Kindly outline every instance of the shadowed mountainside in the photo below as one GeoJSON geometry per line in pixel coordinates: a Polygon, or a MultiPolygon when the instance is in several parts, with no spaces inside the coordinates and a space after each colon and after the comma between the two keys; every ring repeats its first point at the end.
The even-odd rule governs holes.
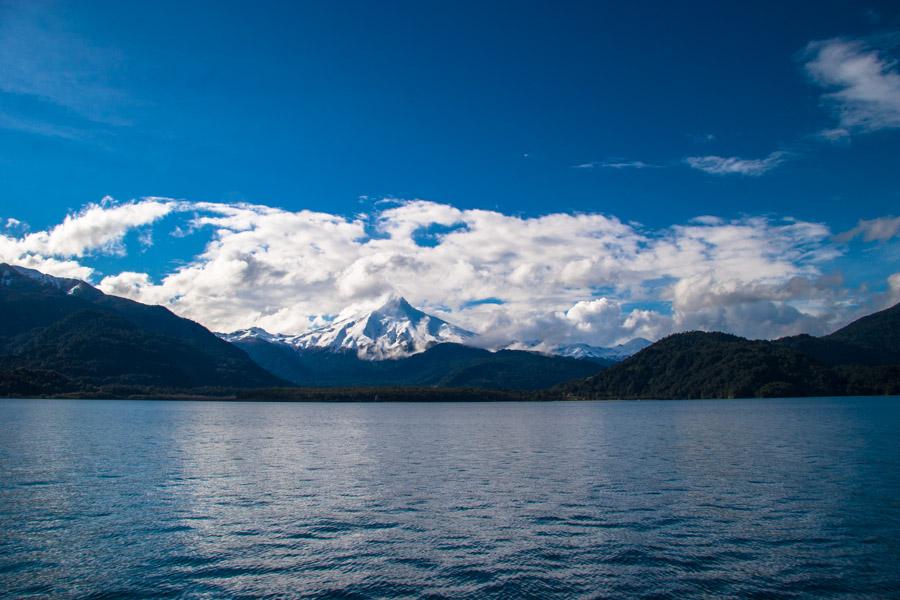
{"type": "Polygon", "coordinates": [[[900,394],[900,304],[860,319],[830,335],[818,338],[804,335],[769,341],[753,341],[722,333],[690,332],[668,336],[619,364],[591,377],[559,386],[553,392],[568,398],[632,398],[657,399],[893,394],[900,394]]]}
{"type": "Polygon", "coordinates": [[[222,340],[197,323],[177,316],[161,306],[150,306],[105,294],[81,281],[47,276],[32,270],[0,264],[0,378],[5,389],[17,385],[39,389],[46,386],[76,389],[85,385],[121,384],[186,388],[209,385],[244,387],[274,386],[284,383],[254,363],[244,352],[222,340]]]}
{"type": "Polygon", "coordinates": [[[276,375],[297,385],[308,386],[374,386],[474,387],[492,389],[534,390],[546,388],[577,378],[593,375],[605,366],[596,362],[522,351],[504,350],[494,352],[454,343],[438,344],[423,352],[399,359],[374,361],[360,359],[352,352],[334,352],[322,349],[298,351],[286,345],[250,338],[235,343],[260,365],[276,375]]]}

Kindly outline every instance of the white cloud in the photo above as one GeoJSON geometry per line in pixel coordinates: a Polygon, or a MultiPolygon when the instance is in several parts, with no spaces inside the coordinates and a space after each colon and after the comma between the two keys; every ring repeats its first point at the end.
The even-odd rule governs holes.
{"type": "Polygon", "coordinates": [[[601,163],[600,166],[605,168],[620,169],[636,169],[657,168],[658,166],[638,160],[632,161],[609,161],[601,163]]]}
{"type": "Polygon", "coordinates": [[[4,228],[7,230],[12,230],[27,231],[28,227],[27,223],[23,223],[23,222],[17,219],[13,218],[7,218],[4,228]]]}
{"type": "Polygon", "coordinates": [[[839,142],[846,141],[850,136],[850,132],[847,128],[840,127],[821,130],[817,135],[820,138],[832,142],[839,142]]]}
{"type": "Polygon", "coordinates": [[[862,41],[836,38],[812,43],[807,47],[805,69],[815,83],[832,91],[822,95],[823,102],[832,109],[838,119],[839,127],[826,130],[823,134],[831,139],[844,137],[851,132],[865,132],[900,127],[900,73],[897,68],[897,61],[862,41]]]}
{"type": "Polygon", "coordinates": [[[804,332],[818,335],[830,332],[842,323],[840,314],[835,314],[832,307],[843,291],[836,286],[837,281],[813,276],[797,276],[786,279],[748,281],[739,279],[715,279],[705,274],[679,280],[673,290],[672,304],[676,330],[720,330],[751,338],[778,337],[804,332]]]}
{"type": "Polygon", "coordinates": [[[97,251],[108,254],[120,254],[124,251],[121,245],[122,239],[131,229],[152,223],[170,212],[174,206],[174,202],[149,199],[143,201],[120,204],[90,204],[78,213],[66,216],[63,222],[50,230],[37,232],[25,236],[21,244],[25,250],[37,254],[58,256],[81,257],[87,253],[97,251]]]}
{"type": "Polygon", "coordinates": [[[889,294],[894,301],[900,299],[900,272],[895,273],[888,277],[888,286],[889,294]]]}
{"type": "Polygon", "coordinates": [[[573,168],[580,169],[606,168],[619,170],[626,169],[636,169],[659,168],[659,165],[655,165],[638,160],[612,160],[608,161],[599,161],[584,163],[573,165],[573,168]]]}
{"type": "Polygon", "coordinates": [[[838,241],[846,242],[860,236],[867,242],[876,241],[887,241],[899,235],[900,235],[900,217],[892,217],[888,216],[869,220],[860,220],[857,225],[853,228],[836,236],[838,241]]]}
{"type": "Polygon", "coordinates": [[[262,205],[183,202],[153,198],[135,202],[91,205],[51,229],[20,236],[0,235],[0,259],[70,276],[90,277],[91,269],[73,260],[97,252],[122,253],[127,232],[147,232],[157,220],[169,213],[186,235],[209,236],[204,250],[171,271],[155,274],[126,271],[104,277],[98,285],[105,291],[165,306],[216,331],[255,326],[286,333],[300,332],[349,307],[366,305],[390,290],[405,295],[413,303],[499,343],[540,338],[551,343],[583,342],[610,345],[637,336],[654,338],[682,328],[718,328],[759,337],[817,329],[829,321],[829,306],[842,289],[820,285],[821,266],[838,255],[830,230],[822,224],[785,219],[747,218],[731,220],[707,216],[661,230],[647,229],[603,214],[551,214],[528,218],[425,201],[394,202],[370,213],[347,217],[315,211],[289,211],[262,205]],[[442,226],[425,246],[417,242],[423,228],[442,226]],[[501,303],[472,303],[482,298],[497,298],[501,303]]]}
{"type": "MultiPolygon", "coordinates": [[[[99,285],[106,293],[126,297],[132,297],[140,295],[146,290],[150,289],[152,284],[147,273],[124,271],[114,276],[108,276],[103,278],[99,285]]],[[[149,300],[145,296],[144,300],[149,300]]]]}
{"type": "Polygon", "coordinates": [[[776,151],[761,159],[747,159],[736,157],[725,157],[714,155],[689,157],[684,160],[690,167],[714,175],[722,175],[735,174],[749,176],[758,176],[770,171],[785,162],[789,154],[782,151],[776,151]]]}
{"type": "Polygon", "coordinates": [[[888,277],[889,288],[894,291],[900,293],[900,273],[895,273],[888,277]]]}
{"type": "Polygon", "coordinates": [[[93,253],[120,255],[124,254],[123,238],[134,228],[149,225],[174,210],[176,205],[173,201],[151,198],[137,202],[115,203],[109,198],[98,204],[90,204],[77,213],[67,215],[62,222],[51,229],[27,233],[27,227],[14,218],[7,219],[7,234],[0,234],[0,261],[18,264],[41,270],[50,274],[88,279],[94,270],[71,259],[84,257],[93,253]],[[26,232],[16,237],[15,230],[26,232]]]}

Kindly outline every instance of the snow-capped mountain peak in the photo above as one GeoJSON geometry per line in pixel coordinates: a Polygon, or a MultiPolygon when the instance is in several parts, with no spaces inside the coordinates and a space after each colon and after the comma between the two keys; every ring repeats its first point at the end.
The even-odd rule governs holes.
{"type": "Polygon", "coordinates": [[[353,316],[341,318],[328,325],[301,334],[285,341],[299,349],[322,349],[334,351],[353,351],[361,359],[376,360],[399,358],[424,351],[435,344],[447,342],[462,343],[476,335],[415,308],[404,297],[392,296],[383,304],[374,310],[353,316]]]}
{"type": "Polygon", "coordinates": [[[232,343],[256,339],[272,343],[288,344],[299,351],[314,350],[337,352],[354,352],[360,359],[377,360],[401,358],[424,351],[436,344],[449,342],[462,343],[474,338],[475,334],[415,308],[403,297],[391,296],[383,304],[372,310],[348,314],[344,313],[331,323],[293,336],[270,333],[257,327],[217,335],[232,343]]]}

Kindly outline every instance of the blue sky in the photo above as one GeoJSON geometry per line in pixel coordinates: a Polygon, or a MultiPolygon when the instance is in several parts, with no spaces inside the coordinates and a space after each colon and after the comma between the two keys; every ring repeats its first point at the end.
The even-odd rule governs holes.
{"type": "MultiPolygon", "coordinates": [[[[525,220],[553,214],[600,214],[634,226],[639,235],[667,239],[697,216],[714,215],[730,222],[789,218],[823,225],[829,232],[817,242],[829,250],[829,259],[808,264],[792,259],[799,272],[842,278],[843,296],[826,300],[834,305],[871,308],[869,293],[889,293],[889,276],[900,270],[894,221],[900,201],[900,107],[897,60],[900,53],[900,10],[894,2],[750,3],[628,3],[214,2],[0,2],[0,216],[27,223],[31,232],[48,230],[106,196],[122,202],[149,197],[227,204],[243,202],[294,212],[306,210],[352,220],[359,214],[377,223],[388,199],[421,199],[460,210],[482,209],[525,220]],[[854,236],[832,239],[862,220],[874,223],[854,236]]],[[[121,271],[147,273],[154,286],[196,258],[218,234],[171,236],[183,210],[155,220],[152,247],[134,225],[116,242],[54,257],[88,267],[96,281],[121,271]]],[[[552,313],[598,297],[609,288],[626,313],[635,307],[671,313],[672,292],[636,293],[617,274],[564,294],[561,286],[538,302],[552,313]]],[[[483,297],[436,298],[413,288],[421,303],[501,314],[502,291],[485,289],[483,297]]],[[[305,307],[256,307],[232,324],[252,324],[288,309],[312,321],[336,307],[313,311],[312,291],[305,307]]],[[[820,319],[828,303],[775,295],[764,299],[820,319]]],[[[697,325],[753,333],[726,320],[697,325]]],[[[193,317],[219,326],[208,312],[184,310],[193,317]]],[[[647,276],[666,281],[682,278],[668,271],[647,276]]],[[[341,301],[351,305],[365,297],[348,293],[341,301]]],[[[793,329],[816,329],[801,318],[793,329]]],[[[24,229],[12,230],[8,238],[23,239],[24,229]]],[[[843,318],[829,311],[828,326],[843,318]]]]}

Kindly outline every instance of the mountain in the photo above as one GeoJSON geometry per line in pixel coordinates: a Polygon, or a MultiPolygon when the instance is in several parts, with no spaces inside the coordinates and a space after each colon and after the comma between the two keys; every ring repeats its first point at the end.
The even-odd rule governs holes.
{"type": "Polygon", "coordinates": [[[264,329],[257,327],[251,327],[251,328],[239,330],[229,333],[214,333],[220,338],[232,343],[242,342],[252,340],[259,340],[266,342],[280,344],[286,344],[286,336],[270,333],[264,329]]]}
{"type": "MultiPolygon", "coordinates": [[[[335,353],[354,353],[359,359],[376,361],[409,357],[442,343],[470,344],[477,339],[477,335],[412,307],[404,298],[394,296],[376,310],[337,320],[329,325],[293,336],[270,333],[257,327],[217,335],[229,342],[241,344],[246,351],[265,352],[274,360],[274,354],[283,352],[254,346],[252,340],[289,346],[303,352],[322,350],[335,353]]],[[[539,341],[529,345],[513,344],[503,350],[523,351],[591,361],[606,367],[632,355],[650,344],[650,340],[635,338],[624,344],[608,348],[581,344],[559,345],[548,351],[541,350],[539,341]]],[[[268,365],[267,361],[259,362],[268,365]]]]}
{"type": "Polygon", "coordinates": [[[861,318],[823,338],[831,342],[838,342],[881,354],[886,357],[890,357],[892,362],[900,362],[900,302],[890,308],[861,318]]]}
{"type": "Polygon", "coordinates": [[[861,318],[829,335],[818,337],[806,335],[793,336],[779,339],[775,343],[789,347],[829,365],[866,365],[870,366],[900,364],[900,304],[893,307],[861,318]]]}
{"type": "Polygon", "coordinates": [[[555,346],[551,351],[552,354],[585,360],[595,360],[599,362],[618,362],[632,355],[649,346],[652,342],[643,338],[635,338],[625,343],[612,347],[599,347],[581,343],[555,346]]]}
{"type": "MultiPolygon", "coordinates": [[[[431,389],[486,388],[516,390],[547,390],[529,395],[536,398],[711,398],[765,396],[900,394],[900,305],[862,318],[825,337],[795,336],[772,341],[750,340],[722,333],[688,332],[666,337],[605,370],[596,361],[513,350],[489,351],[457,342],[472,340],[473,334],[413,308],[403,298],[394,298],[378,309],[299,336],[281,336],[256,328],[227,335],[228,343],[195,322],[178,317],[166,309],[108,295],[80,280],[53,277],[25,268],[0,264],[0,394],[92,394],[125,397],[134,389],[174,391],[237,388],[273,388],[288,384],[329,387],[391,386],[412,390],[403,397],[417,397],[431,389]]],[[[647,342],[638,340],[618,348],[620,354],[647,342]]],[[[578,347],[584,357],[597,349],[578,347]]],[[[368,389],[363,396],[379,393],[368,389]]]]}
{"type": "Polygon", "coordinates": [[[819,395],[829,388],[827,369],[806,356],[787,348],[760,341],[752,341],[722,333],[688,332],[666,337],[630,358],[591,378],[563,386],[568,394],[600,398],[726,398],[766,395],[769,390],[784,394],[819,395]]]}
{"type": "Polygon", "coordinates": [[[337,320],[326,326],[311,330],[295,336],[282,336],[269,333],[257,328],[218,335],[227,341],[235,342],[253,338],[272,343],[283,343],[299,350],[322,350],[341,353],[350,352],[364,360],[381,360],[402,358],[424,351],[439,343],[464,343],[474,338],[475,334],[414,308],[402,297],[394,296],[375,310],[337,320]]]}
{"type": "Polygon", "coordinates": [[[672,335],[655,343],[615,366],[586,379],[565,384],[554,390],[565,397],[584,398],[719,398],[769,396],[900,394],[900,357],[897,352],[897,341],[900,334],[900,310],[897,306],[865,317],[830,335],[819,338],[808,336],[795,336],[772,341],[750,340],[722,333],[690,332],[672,335]]]}
{"type": "Polygon", "coordinates": [[[0,263],[0,390],[29,389],[82,389],[86,386],[125,385],[182,388],[205,386],[253,387],[279,385],[285,383],[257,365],[241,350],[217,337],[199,324],[177,316],[161,306],[151,306],[105,294],[83,281],[49,276],[31,269],[0,263]]]}
{"type": "Polygon", "coordinates": [[[330,325],[295,336],[272,334],[258,328],[217,335],[242,349],[258,364],[270,372],[297,385],[308,386],[372,386],[479,387],[497,389],[529,390],[547,388],[572,379],[592,375],[612,362],[605,359],[584,360],[517,350],[490,351],[465,345],[475,339],[476,335],[414,308],[403,297],[393,297],[376,310],[336,321],[330,325]]]}
{"type": "Polygon", "coordinates": [[[594,374],[602,367],[593,362],[521,351],[503,350],[495,352],[454,343],[437,344],[424,351],[405,357],[387,360],[364,360],[352,351],[335,351],[321,348],[297,349],[282,341],[266,341],[260,337],[246,337],[233,342],[264,368],[276,375],[297,385],[308,386],[374,386],[475,387],[495,389],[528,390],[544,389],[574,379],[594,374]]]}

